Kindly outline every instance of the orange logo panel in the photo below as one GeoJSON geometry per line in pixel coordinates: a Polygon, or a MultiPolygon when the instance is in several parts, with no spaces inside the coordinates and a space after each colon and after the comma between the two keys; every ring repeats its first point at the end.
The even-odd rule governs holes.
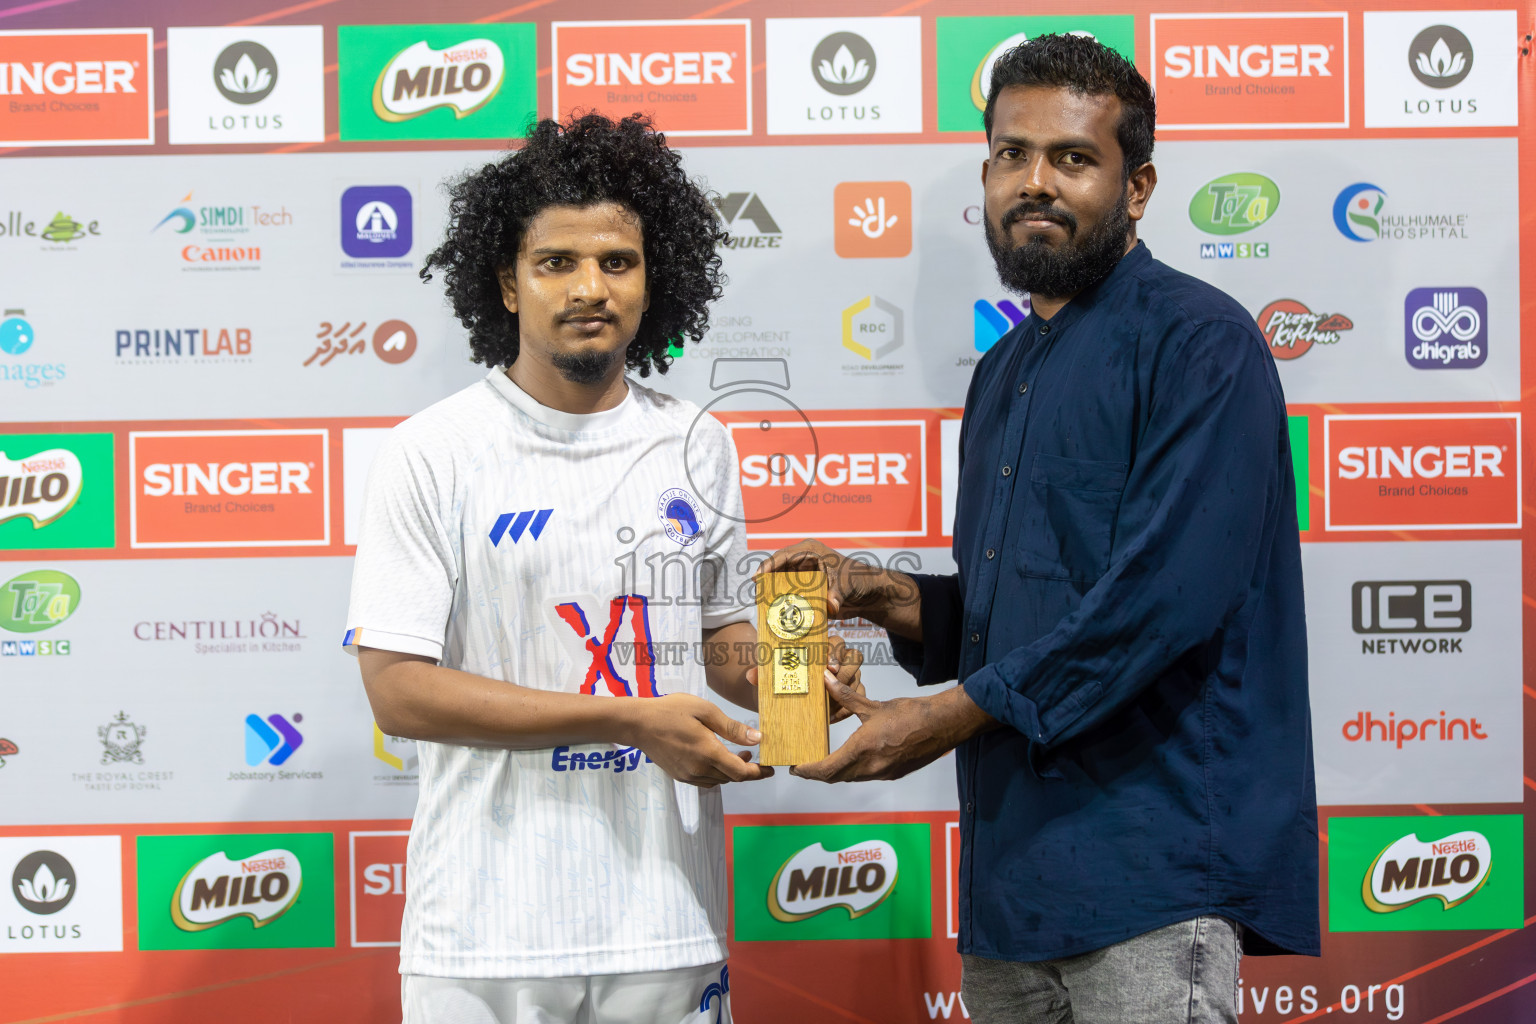
{"type": "Polygon", "coordinates": [[[837,255],[846,258],[877,257],[902,257],[911,253],[913,232],[911,188],[908,183],[900,181],[880,182],[842,182],[834,188],[834,245],[837,255]]]}
{"type": "Polygon", "coordinates": [[[672,135],[742,135],[751,134],[751,65],[750,22],[743,20],[720,21],[580,22],[554,24],[554,103],[558,118],[564,118],[574,111],[597,111],[616,118],[639,112],[651,115],[659,129],[672,135]]]}
{"type": "Polygon", "coordinates": [[[1348,65],[1347,16],[1343,14],[1296,15],[1270,14],[1250,17],[1214,15],[1155,15],[1151,16],[1153,73],[1159,128],[1232,128],[1348,127],[1348,65]]]}
{"type": "Polygon", "coordinates": [[[136,548],[257,547],[328,545],[329,539],[328,432],[322,429],[260,431],[142,432],[129,434],[131,481],[131,545],[136,548]]]}
{"type": "Polygon", "coordinates": [[[0,146],[152,144],[153,140],[153,104],[152,29],[0,32],[0,146]]]}
{"type": "Polygon", "coordinates": [[[408,832],[373,833],[351,833],[352,929],[352,946],[396,946],[400,944],[401,924],[405,900],[405,875],[408,832]]]}
{"type": "Polygon", "coordinates": [[[728,424],[738,450],[743,499],[749,537],[762,538],[921,536],[927,534],[926,471],[927,422],[920,420],[822,420],[766,414],[728,424]]]}
{"type": "Polygon", "coordinates": [[[1337,531],[1389,529],[1515,529],[1521,524],[1519,413],[1456,414],[1344,415],[1324,417],[1327,529],[1337,531]]]}

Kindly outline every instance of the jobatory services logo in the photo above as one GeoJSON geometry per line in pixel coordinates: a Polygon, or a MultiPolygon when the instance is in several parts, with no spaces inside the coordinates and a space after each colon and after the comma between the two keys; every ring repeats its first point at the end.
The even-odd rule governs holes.
{"type": "Polygon", "coordinates": [[[979,298],[973,305],[973,344],[976,351],[982,353],[989,351],[1007,332],[1028,317],[1027,300],[1023,300],[1026,308],[1022,308],[1009,298],[993,302],[979,298]]]}
{"type": "Polygon", "coordinates": [[[83,434],[0,434],[0,550],[110,549],[115,543],[114,444],[111,433],[83,434]]]}
{"type": "Polygon", "coordinates": [[[402,186],[388,185],[384,186],[355,186],[347,188],[342,194],[340,216],[341,245],[345,254],[355,260],[390,260],[389,266],[410,266],[397,260],[410,254],[413,243],[413,206],[411,190],[402,186]]]}
{"type": "Polygon", "coordinates": [[[305,741],[295,724],[303,722],[303,713],[295,713],[286,717],[280,714],[272,714],[265,717],[255,714],[248,714],[244,720],[244,734],[245,764],[252,767],[266,763],[276,767],[287,762],[305,741]]]}
{"type": "Polygon", "coordinates": [[[932,935],[929,825],[917,823],[809,826],[738,826],[732,830],[735,860],[736,941],[922,938],[932,935]]]}
{"type": "Polygon", "coordinates": [[[734,192],[711,197],[711,202],[722,224],[730,234],[723,244],[724,248],[743,249],[780,248],[783,238],[782,230],[760,195],[755,192],[734,192]]]}
{"type": "Polygon", "coordinates": [[[171,144],[209,144],[325,141],[323,28],[319,26],[246,26],[167,29],[169,104],[168,125],[171,144]]]}
{"type": "Polygon", "coordinates": [[[1344,237],[1356,242],[1465,239],[1469,237],[1470,217],[1465,212],[1402,212],[1389,201],[1387,192],[1379,186],[1366,182],[1357,182],[1343,188],[1335,199],[1332,212],[1335,226],[1344,237]]]}
{"type": "Polygon", "coordinates": [[[1473,287],[1414,288],[1405,298],[1405,355],[1409,364],[1418,369],[1466,369],[1481,366],[1488,357],[1488,300],[1481,290],[1473,287]]]}
{"type": "Polygon", "coordinates": [[[50,388],[67,378],[67,365],[62,362],[45,362],[25,361],[20,358],[32,350],[36,341],[36,333],[23,308],[5,309],[0,316],[0,355],[14,358],[0,360],[0,382],[17,385],[26,390],[50,388]]]}
{"type": "Polygon", "coordinates": [[[1159,129],[1241,130],[1299,128],[1347,128],[1349,124],[1349,49],[1348,16],[1344,13],[1184,13],[1150,15],[1153,89],[1157,96],[1159,129]]]}
{"type": "Polygon", "coordinates": [[[1512,126],[1518,124],[1516,61],[1500,59],[1508,51],[1509,39],[1518,37],[1517,12],[1510,10],[1364,12],[1366,73],[1365,84],[1365,127],[1465,127],[1512,126]]]}
{"type": "Polygon", "coordinates": [[[328,365],[340,356],[362,355],[371,351],[376,358],[389,365],[397,365],[410,359],[417,349],[417,335],[410,323],[397,319],[390,319],[380,323],[370,331],[368,321],[321,322],[316,334],[317,346],[302,365],[306,367],[328,365]]]}
{"type": "Polygon", "coordinates": [[[1402,931],[1519,928],[1523,923],[1524,877],[1520,815],[1445,815],[1434,817],[1333,817],[1328,824],[1329,932],[1402,931]]]}
{"type": "Polygon", "coordinates": [[[0,837],[0,874],[9,884],[9,898],[0,899],[0,953],[28,953],[114,951],[122,950],[122,911],[121,840],[116,836],[68,836],[0,837]]]}
{"type": "Polygon", "coordinates": [[[137,836],[139,948],[149,950],[182,949],[305,948],[335,946],[333,838],[328,832],[281,834],[137,836]]]}
{"type": "Polygon", "coordinates": [[[130,545],[135,548],[249,548],[329,545],[330,539],[329,435],[325,429],[298,429],[129,432],[128,441],[130,476],[130,545]]]}
{"type": "Polygon", "coordinates": [[[154,143],[153,29],[120,29],[0,31],[0,107],[0,147],[145,145],[154,143]]]}
{"type": "Polygon", "coordinates": [[[982,131],[983,113],[991,85],[992,66],[1005,51],[1036,36],[1055,33],[1088,35],[1135,62],[1134,16],[1122,15],[936,17],[937,67],[937,110],[939,131],[982,131]]]}
{"type": "Polygon", "coordinates": [[[1443,413],[1327,415],[1324,419],[1326,529],[1331,531],[1512,529],[1521,526],[1520,478],[1521,472],[1519,413],[1443,413]]]}
{"type": "Polygon", "coordinates": [[[337,33],[339,63],[339,127],[341,140],[507,139],[520,136],[536,114],[536,37],[533,23],[339,26],[337,33]]]}
{"type": "Polygon", "coordinates": [[[766,18],[768,109],[768,134],[854,134],[922,132],[921,18],[910,16],[882,18],[766,18]]]}
{"type": "Polygon", "coordinates": [[[351,946],[356,947],[386,947],[399,945],[406,890],[406,853],[409,831],[362,831],[348,833],[351,894],[351,946]]]}
{"type": "Polygon", "coordinates": [[[553,76],[553,104],[556,117],[564,119],[577,110],[602,112],[616,119],[638,110],[651,114],[658,128],[670,136],[730,136],[752,134],[751,20],[691,20],[554,22],[552,26],[553,76]]]}
{"type": "Polygon", "coordinates": [[[1315,345],[1335,345],[1341,340],[1342,333],[1353,328],[1353,320],[1341,313],[1315,312],[1299,301],[1287,298],[1273,301],[1264,307],[1256,318],[1257,325],[1270,347],[1271,354],[1278,360],[1288,361],[1302,357],[1315,345]]]}
{"type": "Polygon", "coordinates": [[[842,258],[891,258],[907,256],[911,253],[913,232],[911,186],[903,181],[843,182],[834,187],[834,250],[842,258]]]}

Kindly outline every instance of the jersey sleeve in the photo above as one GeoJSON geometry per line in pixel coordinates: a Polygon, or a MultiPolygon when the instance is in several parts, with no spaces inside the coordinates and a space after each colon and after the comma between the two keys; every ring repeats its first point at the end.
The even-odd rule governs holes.
{"type": "Polygon", "coordinates": [[[756,623],[756,608],[752,580],[752,566],[748,560],[747,540],[736,448],[728,430],[716,421],[716,428],[703,435],[709,439],[710,449],[708,462],[712,469],[709,499],[711,521],[707,527],[705,541],[709,555],[721,569],[717,585],[703,588],[702,625],[704,629],[714,629],[733,622],[756,623]]]}
{"type": "Polygon", "coordinates": [[[371,468],[366,487],[343,648],[355,655],[361,646],[440,659],[459,572],[458,559],[445,513],[452,500],[451,459],[429,456],[417,442],[397,428],[381,448],[371,468]]]}

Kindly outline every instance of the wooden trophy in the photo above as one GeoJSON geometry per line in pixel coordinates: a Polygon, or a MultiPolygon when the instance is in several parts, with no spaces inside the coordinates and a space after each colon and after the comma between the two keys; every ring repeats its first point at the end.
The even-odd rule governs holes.
{"type": "Polygon", "coordinates": [[[823,680],[829,657],[826,576],[819,571],[765,574],[757,579],[758,639],[758,709],[761,740],[759,755],[760,764],[783,766],[819,761],[829,755],[828,698],[823,680]]]}

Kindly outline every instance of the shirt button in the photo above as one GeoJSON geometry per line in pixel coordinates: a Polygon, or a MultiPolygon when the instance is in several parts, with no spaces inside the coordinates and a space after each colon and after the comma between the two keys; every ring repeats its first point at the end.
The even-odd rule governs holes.
{"type": "Polygon", "coordinates": [[[1001,469],[1002,476],[1007,477],[1011,475],[1011,467],[1006,465],[1001,469]]]}
{"type": "Polygon", "coordinates": [[[971,802],[967,802],[965,806],[965,813],[970,814],[974,812],[974,804],[971,802]]]}
{"type": "Polygon", "coordinates": [[[1028,386],[1027,382],[1022,382],[1019,386],[1018,391],[1019,395],[1023,395],[1027,392],[1028,386]]]}
{"type": "Polygon", "coordinates": [[[1047,323],[1040,325],[1039,332],[1042,336],[1050,333],[1050,325],[1047,323]]]}
{"type": "Polygon", "coordinates": [[[995,549],[987,549],[986,554],[986,558],[990,560],[995,557],[995,549]]]}
{"type": "Polygon", "coordinates": [[[970,640],[973,645],[979,643],[980,638],[979,633],[972,633],[970,639],[970,640]]]}

